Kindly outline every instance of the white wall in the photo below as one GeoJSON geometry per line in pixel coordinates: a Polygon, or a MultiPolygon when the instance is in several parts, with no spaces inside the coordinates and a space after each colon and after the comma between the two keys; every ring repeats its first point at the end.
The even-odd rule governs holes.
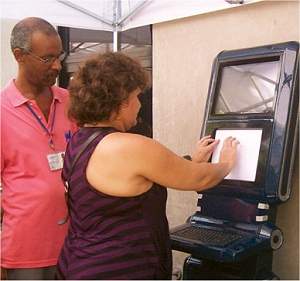
{"type": "MultiPolygon", "coordinates": [[[[178,154],[181,155],[191,152],[200,134],[213,59],[220,51],[225,50],[244,48],[293,40],[299,41],[299,1],[267,1],[239,7],[232,9],[154,25],[153,30],[153,71],[154,137],[178,154]]],[[[283,230],[285,239],[283,247],[274,253],[273,270],[283,279],[299,279],[299,200],[299,167],[297,163],[293,180],[293,195],[290,201],[280,206],[278,212],[277,225],[283,230]]],[[[197,200],[195,192],[184,192],[169,190],[168,207],[168,215],[171,227],[184,223],[187,217],[194,212],[197,200]]],[[[181,267],[183,263],[183,254],[175,252],[174,259],[174,267],[181,267]]]]}
{"type": "Polygon", "coordinates": [[[1,55],[0,57],[1,65],[0,69],[1,89],[6,85],[8,81],[16,76],[17,72],[17,64],[15,61],[10,48],[10,34],[13,27],[16,23],[18,21],[10,20],[5,20],[1,19],[1,30],[0,28],[1,34],[1,55]]]}

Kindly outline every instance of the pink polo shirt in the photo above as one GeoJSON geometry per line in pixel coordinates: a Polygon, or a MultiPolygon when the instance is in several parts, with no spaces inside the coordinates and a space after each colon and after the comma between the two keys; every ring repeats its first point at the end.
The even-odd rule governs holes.
{"type": "Polygon", "coordinates": [[[68,94],[66,90],[55,86],[51,87],[54,98],[52,103],[49,117],[47,122],[34,100],[29,100],[22,96],[12,80],[1,93],[1,178],[3,191],[2,198],[2,206],[4,213],[2,228],[2,266],[6,268],[30,268],[43,267],[55,265],[67,230],[67,224],[59,226],[58,221],[64,218],[67,212],[64,196],[64,188],[61,178],[61,170],[51,171],[48,164],[47,155],[61,151],[65,151],[67,141],[66,135],[75,128],[66,117],[66,105],[68,98],[68,94]],[[53,130],[53,140],[55,151],[49,145],[49,136],[25,104],[30,105],[41,121],[50,130],[55,110],[53,130]]]}

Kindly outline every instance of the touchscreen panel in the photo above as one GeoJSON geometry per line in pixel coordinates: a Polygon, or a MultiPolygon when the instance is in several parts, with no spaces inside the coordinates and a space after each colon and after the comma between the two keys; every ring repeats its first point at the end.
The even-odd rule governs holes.
{"type": "Polygon", "coordinates": [[[230,136],[235,137],[239,142],[237,153],[237,161],[235,166],[231,172],[224,179],[233,180],[255,182],[256,178],[257,169],[260,149],[261,145],[262,137],[262,129],[246,129],[242,130],[230,129],[217,129],[215,135],[215,139],[220,140],[218,145],[212,155],[212,163],[219,162],[220,152],[223,145],[224,139],[230,136]]]}
{"type": "Polygon", "coordinates": [[[218,82],[217,95],[217,99],[214,106],[213,114],[236,114],[259,113],[269,113],[274,111],[275,98],[276,88],[278,83],[280,70],[280,61],[278,56],[271,61],[233,65],[221,66],[220,79],[218,82]]]}

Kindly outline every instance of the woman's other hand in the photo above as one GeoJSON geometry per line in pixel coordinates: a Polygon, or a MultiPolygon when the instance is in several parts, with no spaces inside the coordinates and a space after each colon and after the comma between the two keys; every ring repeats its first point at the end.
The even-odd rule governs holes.
{"type": "Polygon", "coordinates": [[[193,154],[192,155],[192,160],[199,163],[200,162],[207,162],[210,158],[216,146],[218,145],[219,141],[214,139],[209,135],[207,136],[205,136],[198,141],[196,145],[196,148],[193,154]]]}
{"type": "Polygon", "coordinates": [[[234,166],[236,162],[237,152],[237,147],[239,143],[239,142],[236,138],[230,137],[229,137],[224,140],[224,141],[222,149],[221,149],[219,161],[221,163],[228,163],[229,165],[229,169],[230,169],[228,173],[231,171],[234,166]]]}

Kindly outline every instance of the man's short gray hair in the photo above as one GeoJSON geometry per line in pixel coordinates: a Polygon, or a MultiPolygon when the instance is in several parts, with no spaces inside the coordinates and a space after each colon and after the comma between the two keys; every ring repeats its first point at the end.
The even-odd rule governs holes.
{"type": "Polygon", "coordinates": [[[35,32],[40,32],[49,36],[54,35],[58,35],[57,31],[56,30],[50,23],[45,20],[41,18],[34,17],[30,17],[22,20],[15,25],[13,29],[11,34],[11,38],[10,42],[12,51],[17,48],[24,49],[22,50],[27,51],[27,52],[31,50],[31,42],[32,34],[35,32]]]}

